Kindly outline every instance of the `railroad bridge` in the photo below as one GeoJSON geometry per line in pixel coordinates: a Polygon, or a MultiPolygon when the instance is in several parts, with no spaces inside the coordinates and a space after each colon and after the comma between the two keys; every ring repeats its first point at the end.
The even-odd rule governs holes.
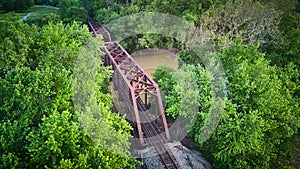
{"type": "Polygon", "coordinates": [[[174,169],[178,169],[180,167],[171,151],[165,145],[166,142],[170,140],[170,136],[165,116],[163,105],[159,88],[156,82],[144,71],[118,42],[112,40],[109,32],[101,25],[94,21],[88,21],[88,25],[94,36],[102,35],[105,42],[105,44],[102,50],[105,53],[103,57],[104,63],[106,66],[111,65],[114,70],[114,73],[112,79],[112,92],[116,99],[114,102],[119,111],[122,115],[126,114],[126,118],[134,128],[135,134],[139,139],[140,144],[142,145],[146,144],[154,147],[161,161],[165,168],[174,169]]]}
{"type": "Polygon", "coordinates": [[[94,21],[89,21],[88,25],[94,36],[102,35],[105,42],[105,46],[102,50],[105,54],[103,58],[105,65],[111,65],[114,70],[114,74],[112,80],[112,87],[118,101],[114,102],[119,111],[122,115],[126,114],[126,118],[130,121],[138,135],[139,141],[142,145],[146,142],[152,142],[146,139],[150,137],[146,126],[151,125],[155,122],[154,126],[157,133],[150,135],[156,135],[162,133],[164,142],[170,139],[170,137],[166,120],[162,101],[159,88],[156,82],[145,72],[119,43],[115,41],[111,41],[110,33],[101,25],[94,21]],[[151,111],[148,111],[149,107],[151,107],[151,111]]]}

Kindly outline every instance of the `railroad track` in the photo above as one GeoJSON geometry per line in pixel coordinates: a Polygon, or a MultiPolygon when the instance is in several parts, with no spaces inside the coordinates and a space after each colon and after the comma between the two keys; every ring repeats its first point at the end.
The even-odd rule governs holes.
{"type": "MultiPolygon", "coordinates": [[[[144,137],[148,144],[154,147],[154,148],[157,153],[160,160],[165,167],[167,169],[179,169],[180,167],[176,160],[175,156],[172,153],[165,145],[167,141],[165,137],[160,135],[158,127],[150,120],[149,113],[146,107],[140,98],[137,99],[137,104],[139,111],[140,111],[144,112],[142,113],[144,117],[150,123],[143,123],[142,126],[142,130],[144,133],[144,137]]],[[[102,35],[105,42],[111,42],[111,38],[109,33],[103,26],[99,24],[95,21],[90,20],[89,22],[88,20],[88,25],[90,29],[94,34],[94,36],[96,36],[100,34],[102,35]]]]}
{"type": "Polygon", "coordinates": [[[94,20],[90,20],[89,22],[88,20],[88,25],[91,30],[94,34],[94,36],[96,36],[100,34],[102,35],[105,42],[110,42],[111,40],[110,34],[103,26],[99,24],[95,21],[94,20]]]}
{"type": "MultiPolygon", "coordinates": [[[[142,129],[144,132],[146,141],[148,141],[150,145],[154,147],[163,165],[168,169],[179,169],[180,167],[176,160],[175,156],[173,155],[169,149],[165,146],[166,140],[163,136],[159,135],[159,134],[158,130],[153,122],[148,122],[150,123],[145,123],[142,125],[142,129]]],[[[137,101],[139,110],[146,113],[142,113],[147,120],[149,119],[146,107],[145,106],[140,98],[138,98],[137,101]]]]}

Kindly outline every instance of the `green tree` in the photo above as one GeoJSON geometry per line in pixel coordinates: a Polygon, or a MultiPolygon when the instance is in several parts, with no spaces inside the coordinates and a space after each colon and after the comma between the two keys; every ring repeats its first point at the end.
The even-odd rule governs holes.
{"type": "Polygon", "coordinates": [[[88,12],[85,8],[80,6],[80,1],[78,0],[63,0],[59,1],[59,12],[61,17],[64,22],[69,23],[74,22],[72,21],[77,21],[81,23],[82,24],[84,24],[88,18],[88,12]]]}
{"type": "Polygon", "coordinates": [[[27,19],[24,21],[22,22],[25,22],[30,25],[33,25],[34,24],[39,27],[43,27],[45,25],[49,24],[51,21],[53,24],[57,24],[61,22],[60,15],[52,13],[48,14],[43,15],[43,17],[39,18],[41,17],[35,18],[31,18],[31,17],[27,19]]]}
{"type": "Polygon", "coordinates": [[[6,12],[15,11],[22,11],[27,9],[33,6],[34,4],[34,0],[18,0],[20,1],[14,0],[1,0],[0,3],[0,10],[2,10],[6,12]]]}
{"type": "Polygon", "coordinates": [[[32,47],[34,43],[34,40],[36,36],[37,28],[34,26],[30,26],[21,22],[19,16],[13,13],[9,13],[4,15],[0,21],[0,31],[1,29],[0,36],[1,41],[0,44],[0,67],[1,73],[0,71],[0,76],[3,77],[7,71],[19,66],[30,66],[32,63],[32,59],[30,55],[32,51],[32,47]]]}
{"type": "Polygon", "coordinates": [[[34,0],[34,4],[41,5],[45,5],[58,6],[59,2],[59,0],[34,0]]]}
{"type": "Polygon", "coordinates": [[[199,140],[201,128],[204,126],[205,122],[204,122],[209,113],[209,109],[212,101],[211,79],[211,75],[200,65],[184,65],[176,72],[170,68],[163,66],[159,66],[156,70],[153,75],[154,80],[156,80],[161,90],[165,94],[166,105],[165,107],[167,115],[174,118],[179,115],[184,117],[188,119],[193,126],[188,126],[190,136],[195,138],[195,140],[199,140]]]}
{"type": "Polygon", "coordinates": [[[294,64],[299,65],[300,61],[299,56],[299,42],[300,36],[299,32],[300,28],[300,15],[299,11],[296,10],[296,6],[297,5],[293,4],[293,9],[286,11],[285,12],[283,16],[281,17],[279,27],[282,32],[283,36],[279,41],[278,39],[277,45],[272,46],[268,47],[270,48],[262,49],[269,54],[267,56],[272,62],[272,64],[275,64],[279,66],[284,67],[288,65],[291,62],[296,63],[294,64]]]}
{"type": "Polygon", "coordinates": [[[238,36],[239,36],[246,42],[258,43],[259,41],[262,47],[270,46],[277,42],[277,40],[281,38],[281,33],[278,28],[279,23],[278,20],[280,19],[282,12],[274,7],[274,5],[270,3],[262,3],[259,1],[251,1],[240,0],[236,1],[228,1],[224,4],[212,6],[209,10],[205,11],[197,24],[199,27],[199,36],[203,37],[207,40],[213,40],[217,47],[221,48],[228,46],[228,43],[238,36]]]}
{"type": "MultiPolygon", "coordinates": [[[[52,114],[48,117],[43,116],[42,122],[37,131],[33,130],[28,134],[27,139],[29,143],[28,150],[30,154],[31,158],[31,165],[40,168],[46,167],[47,168],[51,168],[58,167],[62,160],[68,160],[76,161],[80,159],[80,148],[85,146],[80,144],[84,143],[81,138],[83,134],[82,132],[78,132],[80,128],[80,124],[71,121],[72,117],[70,113],[66,111],[61,113],[57,112],[50,113],[52,114]]],[[[85,166],[76,166],[79,167],[85,168],[89,167],[85,164],[85,166]]],[[[86,163],[86,160],[81,162],[86,163]]]]}
{"type": "Polygon", "coordinates": [[[44,167],[49,168],[100,168],[122,168],[128,165],[128,158],[116,155],[106,150],[99,147],[92,141],[87,136],[87,135],[81,127],[81,125],[71,113],[67,111],[61,113],[57,112],[50,113],[52,114],[48,117],[43,116],[42,121],[43,121],[37,130],[31,131],[26,138],[29,142],[28,150],[30,154],[31,160],[31,166],[42,168],[44,167]]]}
{"type": "MultiPolygon", "coordinates": [[[[258,51],[258,46],[250,44],[242,45],[242,41],[239,39],[228,48],[223,51],[221,55],[229,83],[228,84],[230,103],[228,103],[221,122],[210,143],[213,148],[216,167],[241,168],[268,168],[280,165],[275,161],[280,158],[289,157],[288,153],[293,153],[296,149],[293,143],[299,128],[299,105],[296,99],[292,95],[293,91],[278,77],[275,66],[270,66],[268,61],[264,59],[264,55],[258,51]]],[[[289,80],[288,84],[293,84],[296,82],[289,80]]]]}
{"type": "Polygon", "coordinates": [[[101,8],[97,10],[95,10],[95,19],[99,21],[99,23],[106,24],[122,16],[119,12],[121,9],[122,7],[123,6],[117,3],[115,4],[113,4],[113,5],[106,8],[101,8]]]}
{"type": "MultiPolygon", "coordinates": [[[[127,143],[131,128],[124,118],[112,113],[110,109],[112,105],[111,100],[106,88],[110,77],[110,70],[101,66],[101,62],[98,61],[93,85],[94,97],[90,97],[92,102],[87,101],[85,109],[78,109],[85,111],[86,114],[96,116],[82,116],[73,102],[74,92],[72,87],[74,83],[73,74],[78,56],[86,56],[98,60],[98,56],[101,54],[99,49],[103,43],[100,39],[93,39],[86,26],[80,26],[75,23],[67,25],[51,22],[40,28],[21,22],[17,16],[12,14],[4,16],[1,20],[0,30],[4,30],[0,34],[1,39],[0,48],[1,73],[0,80],[0,141],[0,168],[41,168],[45,167],[54,168],[116,168],[133,167],[137,162],[128,156],[129,143],[127,143]],[[117,142],[111,146],[115,151],[119,150],[125,154],[112,153],[104,141],[111,141],[117,142]],[[78,121],[84,118],[89,120],[90,128],[85,128],[85,125],[78,121]],[[90,134],[89,129],[97,129],[94,135],[90,134]],[[111,140],[117,137],[121,140],[111,140]],[[100,110],[95,113],[95,109],[100,110]],[[97,140],[93,136],[97,136],[97,140]],[[95,107],[88,107],[90,105],[95,107]]],[[[89,65],[82,65],[83,72],[89,65]]]]}
{"type": "MultiPolygon", "coordinates": [[[[221,121],[209,140],[204,145],[202,141],[208,133],[204,133],[202,128],[210,125],[209,118],[215,106],[219,104],[214,99],[218,87],[211,69],[206,61],[205,69],[196,63],[200,60],[193,60],[194,66],[187,66],[189,70],[193,72],[192,78],[196,79],[198,87],[196,91],[199,95],[199,105],[198,115],[193,127],[190,131],[190,136],[194,137],[195,141],[199,143],[203,150],[209,147],[214,167],[219,168],[276,168],[292,166],[285,161],[290,160],[297,151],[299,135],[299,98],[297,95],[299,91],[299,73],[295,64],[290,63],[286,68],[280,68],[275,66],[271,66],[264,53],[259,52],[259,45],[247,44],[243,44],[242,38],[237,38],[226,48],[220,54],[227,80],[228,98],[225,102],[225,109],[222,115],[221,121]]],[[[175,74],[170,72],[166,69],[159,68],[154,75],[156,79],[161,78],[158,82],[163,92],[165,89],[167,104],[166,113],[173,116],[184,115],[187,111],[181,107],[183,97],[181,89],[187,87],[175,79],[175,74]]],[[[183,53],[188,56],[191,53],[183,53]]],[[[185,93],[190,93],[186,89],[185,93]]],[[[205,62],[205,58],[201,59],[205,62]]],[[[190,104],[183,104],[187,106],[190,104]]]]}

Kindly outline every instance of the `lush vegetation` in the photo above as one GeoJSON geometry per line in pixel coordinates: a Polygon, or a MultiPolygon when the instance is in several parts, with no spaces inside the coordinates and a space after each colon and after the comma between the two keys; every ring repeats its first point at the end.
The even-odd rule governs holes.
{"type": "MultiPolygon", "coordinates": [[[[237,2],[233,3],[229,2],[223,5],[213,6],[200,17],[200,23],[204,23],[202,28],[215,31],[210,31],[207,38],[215,44],[217,54],[221,59],[226,77],[227,98],[225,102],[225,108],[220,123],[210,139],[203,144],[201,130],[209,113],[209,108],[212,104],[212,97],[213,76],[209,75],[208,71],[203,71],[203,64],[197,55],[192,51],[186,49],[180,56],[181,63],[190,64],[190,69],[193,73],[199,87],[199,117],[194,126],[190,131],[190,135],[199,143],[199,147],[209,155],[215,168],[274,168],[295,167],[295,162],[300,159],[296,156],[299,145],[299,117],[300,113],[299,104],[299,57],[299,45],[295,46],[300,37],[297,33],[299,29],[299,12],[294,7],[289,11],[282,11],[273,4],[265,4],[261,2],[237,2]],[[264,30],[260,30],[260,20],[269,18],[269,21],[263,21],[267,26],[264,30]],[[253,23],[247,21],[243,21],[245,16],[254,18],[253,23]],[[228,14],[227,20],[220,22],[224,14],[228,14]],[[254,14],[252,9],[260,10],[254,14]],[[272,14],[272,17],[263,16],[272,14]],[[231,11],[235,15],[230,15],[231,11]],[[228,27],[229,29],[222,29],[228,27]]],[[[174,83],[176,75],[162,66],[155,72],[154,77],[162,88],[167,94],[167,104],[166,111],[170,116],[186,115],[186,110],[180,108],[180,93],[178,89],[186,86],[174,83]]]]}
{"type": "Polygon", "coordinates": [[[221,59],[226,78],[216,82],[207,65],[202,62],[197,53],[206,54],[200,49],[195,51],[184,44],[186,42],[179,42],[170,37],[152,34],[137,35],[124,40],[124,46],[131,51],[152,47],[165,48],[182,48],[179,60],[181,71],[176,72],[164,66],[158,68],[153,76],[160,86],[162,91],[166,94],[166,112],[168,116],[175,117],[179,115],[190,117],[191,109],[187,108],[189,103],[182,102],[182,99],[188,99],[182,94],[187,92],[191,96],[198,99],[199,112],[193,112],[199,115],[190,131],[189,136],[199,143],[199,147],[207,156],[216,168],[274,168],[295,167],[297,159],[297,150],[299,146],[299,117],[300,113],[299,102],[299,57],[299,24],[299,2],[295,1],[284,2],[279,0],[270,2],[266,1],[177,1],[168,0],[158,1],[133,1],[113,3],[100,1],[94,2],[93,13],[96,19],[105,24],[119,17],[145,11],[160,12],[174,14],[191,22],[201,30],[206,42],[210,42],[214,45],[215,51],[212,55],[221,59]],[[210,115],[210,111],[215,104],[225,104],[225,109],[219,124],[209,140],[203,143],[202,127],[207,123],[207,119],[210,115]],[[226,83],[227,96],[222,102],[218,103],[214,99],[214,91],[217,83],[226,83]],[[187,84],[178,79],[179,75],[187,72],[190,78],[195,79],[198,89],[192,93],[187,88],[187,84]],[[185,109],[180,106],[185,103],[185,109]],[[288,5],[283,7],[283,3],[288,5]]]}
{"type": "MultiPolygon", "coordinates": [[[[0,168],[114,168],[133,167],[137,163],[128,156],[129,145],[127,141],[131,128],[124,118],[112,113],[110,109],[112,105],[110,94],[107,89],[111,71],[95,59],[100,53],[99,49],[103,43],[101,39],[93,39],[84,24],[89,16],[104,24],[126,15],[147,11],[173,14],[192,23],[201,36],[192,36],[192,41],[210,42],[214,47],[214,52],[206,52],[204,48],[194,49],[189,47],[186,41],[178,41],[172,37],[154,34],[138,34],[123,40],[124,47],[131,52],[145,48],[180,48],[179,65],[181,69],[176,71],[164,66],[158,68],[153,76],[166,96],[166,115],[175,118],[179,115],[186,117],[193,117],[194,125],[189,127],[189,137],[193,138],[198,145],[198,149],[202,151],[215,168],[295,168],[299,153],[300,123],[300,2],[295,0],[285,1],[281,0],[267,1],[236,0],[232,1],[214,0],[185,1],[179,0],[133,0],[129,1],[71,0],[36,0],[34,4],[60,7],[58,13],[39,17],[22,22],[19,16],[14,14],[5,14],[0,21],[0,139],[0,168]],[[207,141],[202,128],[207,125],[213,109],[225,106],[218,125],[207,141]],[[213,70],[215,64],[206,58],[219,58],[225,74],[217,75],[213,70]],[[189,107],[191,103],[181,100],[190,100],[197,97],[197,110],[189,107]],[[194,79],[189,90],[185,80],[194,79]],[[223,100],[215,100],[217,92],[223,100]],[[227,93],[221,93],[225,88],[227,93]]],[[[11,11],[22,12],[33,5],[33,1],[18,3],[8,0],[0,0],[0,10],[6,12],[11,11]]]]}
{"type": "Polygon", "coordinates": [[[15,11],[20,11],[25,10],[29,8],[34,5],[34,0],[1,0],[0,3],[0,10],[2,10],[6,12],[15,11]]]}
{"type": "Polygon", "coordinates": [[[0,109],[1,113],[0,120],[0,168],[120,168],[127,166],[134,166],[134,161],[129,156],[127,139],[129,138],[131,128],[124,119],[109,111],[112,105],[110,96],[107,92],[107,83],[111,73],[109,69],[101,66],[101,62],[98,61],[97,70],[91,78],[95,79],[96,83],[88,83],[93,91],[93,97],[89,97],[90,100],[84,100],[84,95],[79,98],[85,101],[83,105],[72,101],[78,99],[78,86],[83,86],[80,82],[82,75],[73,73],[81,69],[90,74],[92,70],[85,69],[88,65],[77,64],[80,66],[74,67],[78,58],[96,59],[100,54],[99,47],[103,45],[102,40],[92,38],[86,26],[81,26],[76,23],[65,25],[60,21],[56,22],[50,21],[41,27],[31,26],[21,21],[18,15],[7,14],[0,21],[0,41],[0,90],[1,98],[0,109]],[[91,126],[85,126],[80,124],[89,123],[91,126]],[[95,137],[91,130],[100,136],[95,137]],[[118,140],[116,145],[112,139],[118,140]],[[115,153],[116,150],[123,153],[115,153]]]}

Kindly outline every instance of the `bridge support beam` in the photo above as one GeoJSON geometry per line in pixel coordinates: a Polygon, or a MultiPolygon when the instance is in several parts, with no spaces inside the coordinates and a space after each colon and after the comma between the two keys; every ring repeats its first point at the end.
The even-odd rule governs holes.
{"type": "Polygon", "coordinates": [[[137,104],[135,97],[135,95],[133,91],[131,91],[131,95],[134,111],[134,113],[136,121],[137,128],[139,137],[140,144],[143,145],[144,143],[144,138],[142,130],[140,118],[138,109],[137,104]]]}
{"type": "Polygon", "coordinates": [[[111,64],[116,73],[118,73],[118,77],[117,81],[123,81],[115,85],[122,84],[124,86],[118,86],[119,90],[123,90],[120,88],[126,88],[124,89],[130,96],[130,98],[126,97],[120,97],[120,99],[127,99],[131,100],[131,105],[123,105],[128,107],[121,110],[126,112],[125,113],[131,116],[133,115],[135,118],[139,137],[140,145],[145,143],[142,126],[141,117],[138,111],[145,111],[141,110],[137,102],[137,98],[143,98],[140,96],[145,95],[145,98],[142,104],[146,107],[149,103],[148,96],[150,94],[154,96],[156,100],[156,106],[159,113],[159,117],[162,120],[166,139],[170,139],[169,131],[166,120],[163,106],[159,88],[155,81],[153,81],[151,77],[144,71],[126,51],[116,42],[106,42],[103,50],[106,54],[104,59],[106,64],[111,64]]]}

